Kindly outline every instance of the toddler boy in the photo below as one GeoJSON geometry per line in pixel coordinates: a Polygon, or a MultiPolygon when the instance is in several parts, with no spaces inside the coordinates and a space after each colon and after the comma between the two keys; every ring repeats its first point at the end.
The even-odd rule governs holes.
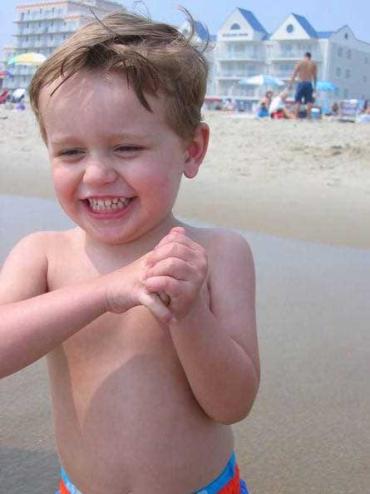
{"type": "Polygon", "coordinates": [[[199,116],[206,88],[207,65],[203,55],[173,27],[120,11],[81,28],[40,67],[31,83],[30,98],[49,154],[56,197],[77,228],[61,232],[39,232],[22,239],[7,258],[0,277],[0,376],[9,375],[47,355],[57,445],[62,467],[59,493],[110,494],[141,494],[238,493],[247,491],[238,474],[230,425],[246,417],[255,399],[259,381],[259,364],[255,324],[253,259],[245,239],[231,232],[186,226],[171,213],[182,177],[195,178],[207,149],[209,129],[199,116]]]}

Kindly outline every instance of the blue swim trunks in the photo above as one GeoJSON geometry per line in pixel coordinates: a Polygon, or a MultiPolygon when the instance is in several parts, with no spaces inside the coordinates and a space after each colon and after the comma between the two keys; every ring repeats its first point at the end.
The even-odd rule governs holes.
{"type": "MultiPolygon", "coordinates": [[[[235,454],[233,453],[229,461],[223,471],[216,479],[206,486],[195,492],[192,494],[248,494],[246,483],[239,478],[239,469],[236,460],[235,454]]],[[[71,482],[63,468],[62,467],[59,489],[55,494],[82,494],[71,482]]]]}
{"type": "Polygon", "coordinates": [[[305,104],[314,102],[313,93],[313,87],[311,82],[309,81],[303,81],[298,83],[296,91],[295,100],[296,103],[301,103],[303,102],[305,104]]]}

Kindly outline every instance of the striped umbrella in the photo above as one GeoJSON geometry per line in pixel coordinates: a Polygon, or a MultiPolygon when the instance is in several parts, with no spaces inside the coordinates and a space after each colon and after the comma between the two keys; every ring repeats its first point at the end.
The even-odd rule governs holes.
{"type": "Polygon", "coordinates": [[[28,52],[30,53],[25,53],[13,56],[12,58],[8,60],[8,65],[36,65],[34,66],[41,65],[46,59],[46,58],[43,54],[32,52],[28,52]]]}
{"type": "Polygon", "coordinates": [[[285,85],[284,81],[276,77],[274,77],[269,75],[261,74],[259,75],[253,76],[248,78],[244,78],[240,80],[239,80],[238,84],[244,86],[242,85],[248,86],[246,85],[257,86],[267,86],[280,87],[285,85]]]}

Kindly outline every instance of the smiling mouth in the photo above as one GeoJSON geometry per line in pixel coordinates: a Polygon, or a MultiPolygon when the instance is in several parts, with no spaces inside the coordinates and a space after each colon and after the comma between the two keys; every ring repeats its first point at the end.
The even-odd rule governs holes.
{"type": "Polygon", "coordinates": [[[123,210],[127,208],[127,207],[133,199],[133,198],[118,197],[114,198],[107,198],[103,199],[99,198],[92,198],[85,199],[85,202],[88,206],[92,212],[100,214],[118,212],[123,210]]]}

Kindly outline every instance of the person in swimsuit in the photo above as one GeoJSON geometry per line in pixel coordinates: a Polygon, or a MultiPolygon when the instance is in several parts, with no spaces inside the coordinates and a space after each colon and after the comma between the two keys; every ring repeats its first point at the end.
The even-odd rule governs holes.
{"type": "Polygon", "coordinates": [[[122,11],[97,19],[78,30],[38,68],[30,87],[30,100],[47,147],[57,199],[76,227],[66,231],[38,232],[23,238],[9,254],[0,275],[0,377],[8,376],[47,355],[57,448],[62,467],[59,488],[60,494],[217,494],[246,494],[246,484],[240,480],[231,425],[247,417],[254,402],[260,377],[256,330],[254,263],[247,241],[237,233],[214,228],[198,228],[177,219],[172,211],[182,178],[194,179],[207,151],[209,128],[200,118],[208,77],[204,52],[172,26],[122,11]]]}
{"type": "Polygon", "coordinates": [[[314,100],[314,92],[316,88],[317,78],[317,67],[316,63],[312,61],[312,57],[310,52],[306,52],[303,59],[297,63],[289,83],[288,89],[291,89],[294,82],[297,77],[300,79],[297,85],[295,97],[295,115],[298,119],[300,108],[303,102],[307,107],[307,117],[310,118],[314,100]]]}

